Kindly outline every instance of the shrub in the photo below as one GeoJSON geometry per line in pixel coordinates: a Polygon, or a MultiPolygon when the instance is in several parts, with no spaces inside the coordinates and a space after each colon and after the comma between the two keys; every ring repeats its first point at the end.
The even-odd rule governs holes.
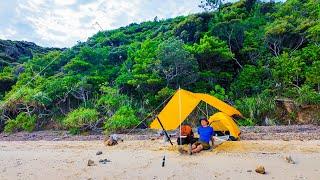
{"type": "Polygon", "coordinates": [[[175,92],[175,90],[168,87],[165,87],[163,88],[159,91],[157,93],[154,97],[156,101],[155,103],[157,104],[161,103],[166,99],[172,96],[175,92]]]}
{"type": "Polygon", "coordinates": [[[31,116],[26,113],[22,112],[24,113],[20,113],[15,119],[8,120],[4,129],[4,132],[9,133],[10,133],[22,130],[30,132],[34,130],[36,126],[36,115],[31,115],[31,116]]]}
{"type": "Polygon", "coordinates": [[[238,126],[254,126],[255,124],[254,120],[250,118],[246,118],[244,119],[239,120],[236,122],[240,125],[238,126]]]}
{"type": "Polygon", "coordinates": [[[213,90],[209,92],[211,93],[210,94],[223,101],[227,99],[228,99],[228,95],[226,93],[224,88],[219,85],[215,85],[213,90]]]}
{"type": "Polygon", "coordinates": [[[129,106],[122,106],[117,110],[115,114],[104,123],[105,133],[109,133],[109,132],[127,129],[136,126],[139,122],[139,121],[135,114],[135,111],[129,106]]]}
{"type": "Polygon", "coordinates": [[[7,121],[4,129],[4,132],[8,133],[12,133],[16,131],[17,131],[18,127],[18,125],[17,121],[13,120],[15,119],[11,119],[7,121]]]}
{"type": "Polygon", "coordinates": [[[128,96],[121,94],[120,94],[119,90],[116,89],[111,87],[106,86],[102,86],[100,89],[100,91],[104,94],[98,99],[97,104],[100,108],[101,108],[102,112],[107,114],[108,116],[109,117],[113,115],[116,111],[118,109],[122,106],[129,103],[129,99],[128,96]]]}
{"type": "Polygon", "coordinates": [[[297,95],[298,95],[296,99],[299,104],[319,104],[320,102],[320,93],[318,93],[313,89],[309,86],[308,85],[304,85],[299,89],[297,91],[297,95]]]}
{"type": "Polygon", "coordinates": [[[249,123],[250,125],[261,124],[262,124],[263,120],[267,117],[269,118],[274,116],[275,106],[276,108],[275,103],[273,98],[268,96],[268,95],[261,94],[256,96],[246,98],[236,101],[236,106],[245,117],[247,122],[242,122],[245,124],[249,123]]]}
{"type": "Polygon", "coordinates": [[[98,121],[98,117],[99,113],[94,109],[85,108],[81,107],[81,108],[76,109],[69,113],[65,119],[63,121],[64,126],[71,129],[76,132],[77,130],[85,127],[92,127],[92,125],[98,121]]]}

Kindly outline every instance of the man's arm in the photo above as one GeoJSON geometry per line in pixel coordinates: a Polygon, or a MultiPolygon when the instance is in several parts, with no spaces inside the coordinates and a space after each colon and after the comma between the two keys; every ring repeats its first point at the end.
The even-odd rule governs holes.
{"type": "Polygon", "coordinates": [[[212,144],[212,148],[214,145],[214,141],[215,137],[213,135],[211,138],[212,144]]]}
{"type": "Polygon", "coordinates": [[[212,146],[214,146],[214,137],[215,133],[213,128],[211,128],[212,130],[211,136],[212,146]]]}

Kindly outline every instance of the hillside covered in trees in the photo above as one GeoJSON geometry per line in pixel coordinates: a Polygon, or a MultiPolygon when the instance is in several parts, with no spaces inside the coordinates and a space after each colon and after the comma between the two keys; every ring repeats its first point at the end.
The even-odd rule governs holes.
{"type": "Polygon", "coordinates": [[[22,59],[18,58],[18,63],[0,64],[0,131],[11,132],[23,130],[30,131],[46,128],[67,129],[75,133],[85,130],[102,130],[109,132],[131,128],[148,116],[143,124],[147,125],[152,116],[148,114],[169,97],[180,87],[189,91],[209,93],[235,106],[244,114],[245,118],[238,120],[239,125],[285,124],[289,121],[299,124],[300,112],[303,108],[307,109],[308,123],[319,123],[320,85],[320,0],[288,0],[283,3],[263,2],[252,0],[242,0],[238,2],[223,4],[218,9],[188,16],[162,20],[157,19],[139,24],[134,23],[115,30],[99,32],[86,41],[63,51],[52,51],[22,59]],[[279,102],[291,102],[292,108],[285,112],[277,109],[279,102]]]}

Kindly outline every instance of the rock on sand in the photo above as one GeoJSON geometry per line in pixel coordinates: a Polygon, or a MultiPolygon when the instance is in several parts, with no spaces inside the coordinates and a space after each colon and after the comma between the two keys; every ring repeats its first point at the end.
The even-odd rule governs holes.
{"type": "Polygon", "coordinates": [[[89,159],[87,165],[90,166],[94,166],[95,164],[93,160],[89,159]]]}
{"type": "Polygon", "coordinates": [[[264,166],[260,165],[255,169],[256,172],[261,174],[265,174],[265,170],[264,166]]]}

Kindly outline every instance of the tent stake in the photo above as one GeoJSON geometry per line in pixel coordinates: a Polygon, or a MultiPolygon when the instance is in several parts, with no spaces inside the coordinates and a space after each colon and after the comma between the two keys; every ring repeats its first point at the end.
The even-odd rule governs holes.
{"type": "Polygon", "coordinates": [[[157,117],[156,117],[163,130],[171,145],[173,146],[173,144],[169,136],[163,126],[159,118],[157,117]]]}

